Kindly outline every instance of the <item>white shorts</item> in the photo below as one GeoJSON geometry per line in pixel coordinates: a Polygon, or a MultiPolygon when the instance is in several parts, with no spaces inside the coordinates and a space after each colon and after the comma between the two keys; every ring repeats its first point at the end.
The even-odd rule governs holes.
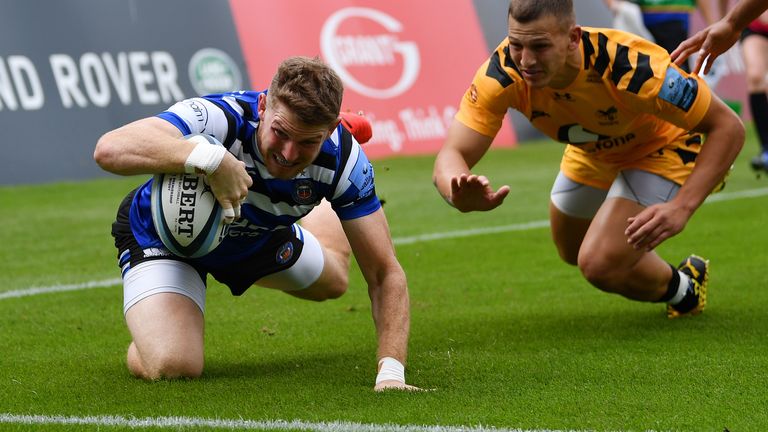
{"type": "Polygon", "coordinates": [[[557,209],[569,216],[586,219],[592,219],[606,198],[623,198],[634,201],[645,207],[660,203],[667,202],[675,196],[680,188],[678,184],[659,175],[635,169],[620,171],[608,190],[601,189],[575,182],[559,172],[551,191],[551,201],[557,209]]]}
{"type": "MultiPolygon", "coordinates": [[[[123,276],[124,296],[124,314],[131,307],[143,299],[158,293],[176,293],[187,297],[194,301],[203,313],[205,312],[205,302],[206,284],[197,270],[191,265],[181,261],[170,259],[157,259],[142,262],[130,268],[123,276]]],[[[297,237],[303,240],[303,245],[300,256],[291,267],[265,276],[255,282],[255,285],[263,285],[286,291],[293,291],[305,289],[315,282],[320,276],[324,267],[324,259],[322,247],[314,235],[295,224],[297,231],[297,237]]]]}

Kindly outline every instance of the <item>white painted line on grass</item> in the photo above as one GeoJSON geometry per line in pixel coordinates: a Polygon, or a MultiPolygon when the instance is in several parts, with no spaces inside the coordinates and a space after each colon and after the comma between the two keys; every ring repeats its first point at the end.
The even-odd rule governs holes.
{"type": "Polygon", "coordinates": [[[549,227],[549,220],[540,220],[531,222],[516,224],[500,226],[479,228],[463,230],[438,233],[433,233],[407,237],[393,238],[394,245],[404,245],[429,241],[467,237],[480,235],[516,231],[522,231],[540,228],[549,227]]]}
{"type": "MultiPolygon", "coordinates": [[[[500,226],[479,228],[438,233],[433,233],[407,237],[394,238],[393,240],[396,245],[404,245],[429,241],[458,238],[497,233],[528,230],[549,227],[549,220],[537,220],[539,221],[500,226]]],[[[733,192],[722,192],[711,195],[706,199],[705,203],[729,201],[738,199],[759,197],[768,195],[768,188],[759,188],[733,192]]]]}
{"type": "Polygon", "coordinates": [[[4,292],[0,292],[0,300],[11,298],[15,298],[49,293],[73,291],[95,288],[100,288],[118,285],[122,283],[121,278],[115,278],[98,281],[91,281],[79,284],[61,285],[57,285],[46,287],[36,287],[4,292]]]}
{"type": "MultiPolygon", "coordinates": [[[[499,226],[425,234],[413,236],[393,238],[393,242],[397,245],[405,245],[431,241],[466,237],[506,232],[523,231],[548,227],[549,220],[540,220],[531,222],[499,226]]],[[[121,278],[116,278],[107,280],[91,281],[79,284],[63,285],[56,285],[48,287],[37,287],[4,292],[0,292],[0,300],[50,293],[81,290],[95,288],[103,288],[121,284],[121,278]]],[[[705,203],[729,201],[739,199],[760,197],[768,195],[768,187],[732,192],[722,192],[709,196],[705,203]]]]}
{"type": "Polygon", "coordinates": [[[138,428],[171,428],[175,429],[193,427],[220,428],[239,430],[251,430],[280,431],[295,430],[325,432],[565,432],[546,429],[529,430],[500,428],[477,426],[448,426],[373,424],[346,422],[309,422],[298,420],[287,421],[283,420],[210,419],[189,417],[150,417],[140,418],[116,416],[91,416],[79,417],[73,416],[17,415],[2,412],[0,416],[0,423],[31,425],[81,425],[138,428]]]}
{"type": "Polygon", "coordinates": [[[763,196],[768,195],[768,188],[758,188],[756,189],[751,189],[739,191],[731,192],[722,192],[711,195],[706,199],[705,203],[728,201],[745,198],[750,198],[759,197],[763,196]]]}

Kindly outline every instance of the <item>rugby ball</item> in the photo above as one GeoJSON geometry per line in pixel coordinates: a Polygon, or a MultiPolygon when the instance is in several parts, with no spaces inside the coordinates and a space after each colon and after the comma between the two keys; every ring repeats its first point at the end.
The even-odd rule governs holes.
{"type": "MultiPolygon", "coordinates": [[[[151,210],[154,227],[164,245],[169,251],[178,256],[190,258],[202,257],[215,249],[227,235],[229,225],[224,223],[221,207],[209,186],[205,175],[183,173],[179,174],[158,174],[154,176],[151,191],[151,210]]],[[[192,134],[184,137],[191,141],[222,145],[213,137],[202,134],[192,134]]]]}

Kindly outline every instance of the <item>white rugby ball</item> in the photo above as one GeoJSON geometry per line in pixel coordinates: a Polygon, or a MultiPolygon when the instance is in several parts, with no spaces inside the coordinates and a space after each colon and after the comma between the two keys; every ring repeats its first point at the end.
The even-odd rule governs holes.
{"type": "MultiPolygon", "coordinates": [[[[154,226],[164,246],[177,256],[192,258],[202,257],[215,249],[227,235],[229,225],[225,224],[221,207],[210,188],[204,175],[181,173],[183,174],[155,174],[151,190],[151,210],[154,226]]],[[[184,137],[189,140],[217,145],[223,145],[213,137],[203,134],[192,134],[184,137]]]]}

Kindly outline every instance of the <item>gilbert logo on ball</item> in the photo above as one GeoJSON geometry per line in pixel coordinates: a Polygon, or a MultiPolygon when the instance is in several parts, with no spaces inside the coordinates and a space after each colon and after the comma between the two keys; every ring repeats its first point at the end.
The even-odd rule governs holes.
{"type": "MultiPolygon", "coordinates": [[[[178,174],[155,174],[151,190],[151,207],[153,223],[158,235],[166,248],[177,256],[195,258],[203,256],[214,250],[227,235],[228,225],[224,223],[222,209],[209,186],[204,175],[180,173],[178,174]]],[[[212,145],[221,145],[215,138],[201,134],[185,137],[189,140],[206,142],[212,145]]]]}

